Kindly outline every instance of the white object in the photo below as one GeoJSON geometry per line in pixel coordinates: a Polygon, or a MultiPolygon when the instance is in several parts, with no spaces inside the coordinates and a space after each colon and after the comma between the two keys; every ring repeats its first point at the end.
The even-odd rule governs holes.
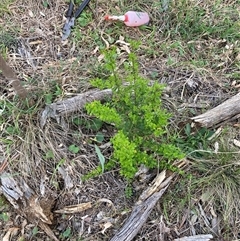
{"type": "Polygon", "coordinates": [[[123,21],[125,25],[133,27],[138,26],[144,25],[148,23],[150,20],[148,13],[144,12],[128,11],[125,15],[119,16],[111,16],[109,15],[105,16],[105,20],[116,20],[123,21]]]}

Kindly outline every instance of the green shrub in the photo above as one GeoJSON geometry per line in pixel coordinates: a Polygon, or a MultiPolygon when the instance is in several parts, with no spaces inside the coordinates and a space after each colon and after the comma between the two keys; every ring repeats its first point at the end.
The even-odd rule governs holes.
{"type": "Polygon", "coordinates": [[[183,156],[181,152],[178,148],[171,144],[171,140],[166,136],[168,121],[170,114],[162,108],[161,101],[161,96],[164,86],[156,82],[152,83],[147,79],[140,76],[136,56],[133,52],[129,54],[129,58],[124,65],[124,73],[120,74],[117,70],[117,56],[115,48],[105,51],[105,62],[103,67],[110,75],[105,79],[96,79],[91,82],[93,86],[102,89],[111,88],[113,92],[111,99],[103,103],[99,101],[95,101],[86,105],[87,112],[105,122],[115,125],[117,132],[111,140],[114,150],[112,157],[116,164],[120,166],[120,174],[128,180],[132,179],[137,171],[138,167],[143,164],[151,168],[158,166],[166,167],[171,168],[172,161],[183,156]]]}

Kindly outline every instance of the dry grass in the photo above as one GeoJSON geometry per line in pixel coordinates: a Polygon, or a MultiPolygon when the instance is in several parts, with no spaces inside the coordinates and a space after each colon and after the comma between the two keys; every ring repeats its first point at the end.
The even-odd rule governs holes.
{"type": "MultiPolygon", "coordinates": [[[[182,125],[191,116],[199,114],[207,109],[215,106],[236,93],[239,82],[239,44],[238,17],[239,7],[238,1],[195,1],[191,0],[173,1],[168,10],[164,12],[160,3],[155,1],[136,1],[91,2],[90,7],[82,17],[66,43],[61,44],[61,33],[67,4],[64,0],[33,1],[19,0],[10,5],[7,11],[1,11],[0,26],[1,36],[9,34],[22,43],[32,56],[28,59],[19,55],[15,41],[6,41],[1,50],[28,90],[33,93],[32,97],[36,104],[27,110],[18,100],[9,85],[1,78],[1,110],[5,110],[0,117],[0,155],[9,162],[7,170],[14,175],[21,175],[32,188],[40,195],[43,191],[43,182],[45,186],[44,195],[54,196],[56,203],[54,209],[59,209],[65,206],[90,201],[95,203],[102,198],[111,200],[116,210],[104,202],[81,214],[55,216],[56,223],[51,227],[56,234],[64,240],[109,240],[127,217],[140,191],[135,191],[132,198],[127,199],[124,192],[126,184],[115,171],[105,173],[99,177],[82,182],[82,177],[99,164],[94,148],[94,138],[97,132],[72,123],[72,119],[77,116],[89,121],[84,111],[65,118],[67,130],[50,119],[43,130],[39,126],[39,116],[46,103],[73,96],[90,88],[89,79],[105,76],[98,60],[101,50],[112,44],[118,46],[124,60],[126,52],[116,41],[123,37],[127,43],[130,39],[141,40],[142,44],[137,52],[142,74],[166,84],[168,88],[164,98],[168,100],[167,106],[175,112],[171,122],[181,137],[182,125]],[[128,28],[119,23],[105,23],[102,17],[107,13],[125,12],[130,9],[144,10],[151,14],[151,22],[148,27],[128,28]],[[67,172],[74,187],[67,190],[62,176],[57,170],[59,165],[67,172]],[[108,221],[114,225],[103,234],[101,232],[108,221]],[[78,153],[72,153],[68,147],[73,144],[79,148],[78,153]],[[71,237],[63,237],[67,227],[71,229],[71,237]],[[202,15],[196,14],[202,11],[202,15]]],[[[228,141],[240,136],[228,134],[238,132],[237,128],[232,127],[231,131],[224,133],[218,141],[226,154],[211,154],[200,160],[193,160],[187,172],[187,177],[183,176],[169,188],[167,195],[156,206],[149,219],[135,240],[169,240],[186,235],[213,233],[218,240],[231,240],[239,238],[239,169],[239,154],[230,154],[237,150],[228,141]]],[[[6,211],[10,219],[6,221],[0,221],[1,239],[9,227],[22,224],[24,220],[15,216],[15,211],[3,204],[0,212],[6,211]]],[[[105,133],[104,144],[108,142],[113,132],[113,127],[103,126],[101,131],[105,133]]],[[[35,240],[32,236],[33,225],[22,228],[25,238],[35,240]]],[[[101,150],[107,160],[111,155],[111,147],[105,146],[101,150]]],[[[39,232],[35,238],[47,240],[46,234],[39,232]]],[[[215,149],[210,144],[209,149],[215,149]]]]}

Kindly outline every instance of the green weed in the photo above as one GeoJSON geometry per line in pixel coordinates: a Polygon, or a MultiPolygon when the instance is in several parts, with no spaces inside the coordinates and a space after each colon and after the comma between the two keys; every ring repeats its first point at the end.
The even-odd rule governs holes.
{"type": "Polygon", "coordinates": [[[89,130],[97,131],[100,130],[103,124],[103,120],[102,122],[101,120],[97,118],[87,119],[79,117],[74,117],[72,121],[75,125],[80,126],[89,130]]]}
{"type": "Polygon", "coordinates": [[[32,230],[32,237],[36,236],[36,235],[39,231],[37,226],[35,226],[32,230]]]}
{"type": "Polygon", "coordinates": [[[44,158],[47,160],[52,159],[54,159],[54,154],[52,150],[48,150],[46,153],[44,158]]]}
{"type": "Polygon", "coordinates": [[[46,0],[44,0],[42,3],[45,8],[49,7],[49,2],[46,0]]]}
{"type": "Polygon", "coordinates": [[[17,45],[17,40],[14,33],[13,33],[3,30],[0,29],[0,53],[2,54],[3,58],[6,58],[7,56],[7,52],[8,54],[9,49],[16,49],[17,45]]]}
{"type": "Polygon", "coordinates": [[[16,1],[14,0],[1,0],[0,5],[0,16],[1,16],[5,13],[10,13],[9,6],[11,4],[16,1]]]}
{"type": "MultiPolygon", "coordinates": [[[[185,127],[186,136],[189,136],[185,140],[187,147],[185,145],[185,149],[190,151],[193,147],[197,149],[190,156],[191,164],[189,172],[190,176],[179,181],[166,197],[164,204],[166,211],[171,209],[172,215],[181,216],[184,209],[190,209],[192,213],[196,208],[193,201],[200,199],[203,205],[211,205],[216,213],[220,213],[219,217],[222,219],[220,227],[225,229],[224,235],[227,240],[233,235],[233,231],[230,227],[234,226],[239,216],[239,200],[240,196],[239,187],[240,180],[239,175],[240,171],[239,158],[239,149],[234,147],[231,143],[231,139],[233,138],[231,131],[226,129],[222,131],[221,135],[214,139],[210,142],[208,139],[212,134],[212,132],[206,129],[200,129],[200,132],[192,132],[191,127],[185,127]],[[211,142],[218,143],[218,150],[213,150],[211,142]],[[172,210],[171,207],[176,207],[172,210]]],[[[200,213],[196,213],[197,217],[200,213]]]]}
{"type": "Polygon", "coordinates": [[[86,27],[92,20],[92,14],[87,12],[83,12],[77,20],[77,23],[82,27],[86,27]]]}
{"type": "MultiPolygon", "coordinates": [[[[95,177],[96,177],[102,174],[102,168],[100,165],[98,166],[94,169],[89,172],[81,177],[81,179],[83,182],[95,177]]],[[[106,171],[106,166],[104,168],[106,171]]]]}
{"type": "Polygon", "coordinates": [[[55,98],[56,98],[62,95],[62,91],[61,87],[57,84],[54,84],[54,85],[49,92],[45,92],[44,95],[46,105],[47,104],[51,104],[55,98]]]}
{"type": "Polygon", "coordinates": [[[68,227],[60,236],[60,237],[64,239],[71,238],[72,234],[72,232],[71,228],[68,227]]]}
{"type": "Polygon", "coordinates": [[[77,154],[80,150],[80,148],[74,144],[70,145],[68,149],[69,149],[69,151],[75,154],[77,154]]]}
{"type": "Polygon", "coordinates": [[[2,212],[1,214],[0,212],[0,219],[5,222],[7,222],[9,220],[9,216],[6,212],[2,212]]]}
{"type": "Polygon", "coordinates": [[[4,222],[8,222],[10,217],[9,216],[9,215],[6,211],[8,207],[7,201],[3,195],[1,195],[0,198],[0,220],[2,220],[4,222]]]}
{"type": "Polygon", "coordinates": [[[114,149],[113,158],[117,162],[120,167],[120,174],[130,181],[136,172],[139,165],[143,164],[152,168],[157,166],[159,160],[162,168],[171,168],[171,163],[174,159],[183,157],[181,151],[171,143],[171,140],[166,138],[166,128],[170,114],[161,107],[161,96],[164,86],[157,83],[150,84],[148,80],[140,76],[136,57],[134,53],[129,54],[129,61],[124,63],[125,76],[120,76],[116,70],[117,56],[115,49],[105,52],[105,61],[104,68],[109,72],[109,76],[105,79],[96,79],[92,81],[93,85],[101,89],[107,88],[111,88],[113,91],[112,99],[104,104],[98,101],[94,101],[86,106],[88,113],[95,116],[101,120],[110,124],[114,124],[118,132],[111,140],[114,149]],[[122,79],[126,80],[127,84],[122,81],[122,79]]]}
{"type": "Polygon", "coordinates": [[[208,129],[203,127],[197,130],[193,131],[192,130],[191,126],[189,123],[185,125],[184,131],[184,135],[175,139],[176,144],[186,155],[191,156],[197,158],[201,158],[205,157],[210,154],[206,152],[201,152],[201,150],[210,151],[211,151],[211,146],[210,146],[212,142],[209,138],[214,134],[214,131],[208,129]]]}
{"type": "Polygon", "coordinates": [[[132,186],[128,185],[125,187],[125,195],[127,198],[131,198],[133,194],[133,190],[132,186]]]}

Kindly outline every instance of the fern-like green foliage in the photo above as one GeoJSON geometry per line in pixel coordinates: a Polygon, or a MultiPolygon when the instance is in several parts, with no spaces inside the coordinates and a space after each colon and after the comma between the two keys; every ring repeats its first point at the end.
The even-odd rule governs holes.
{"type": "Polygon", "coordinates": [[[148,79],[144,78],[140,75],[136,55],[130,52],[128,61],[125,61],[123,74],[120,74],[117,67],[117,56],[115,48],[105,51],[105,57],[104,70],[109,72],[109,77],[105,79],[96,79],[91,82],[93,86],[102,89],[111,88],[113,92],[111,100],[102,103],[97,101],[87,104],[86,108],[88,113],[108,123],[114,124],[118,132],[111,140],[114,149],[113,158],[120,167],[120,174],[130,181],[136,172],[138,167],[143,164],[151,168],[155,167],[161,163],[162,168],[171,167],[171,161],[178,158],[182,158],[183,156],[180,150],[172,144],[166,134],[166,129],[170,115],[167,111],[162,108],[161,94],[165,87],[157,82],[151,84],[148,79]]]}

